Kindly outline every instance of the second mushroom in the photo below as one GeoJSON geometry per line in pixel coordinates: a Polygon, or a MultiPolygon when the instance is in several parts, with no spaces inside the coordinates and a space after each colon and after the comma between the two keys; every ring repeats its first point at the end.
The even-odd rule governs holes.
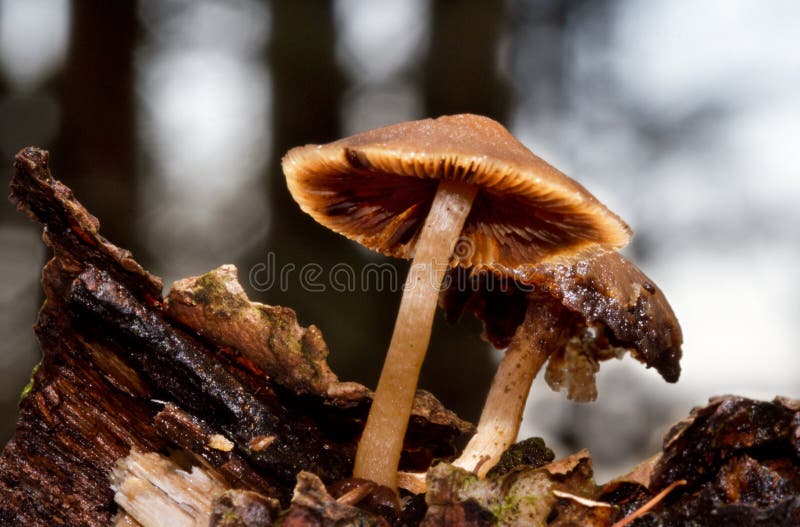
{"type": "Polygon", "coordinates": [[[355,460],[354,475],[396,489],[397,469],[421,366],[426,353],[441,284],[447,270],[454,265],[511,274],[532,262],[551,261],[569,263],[605,250],[622,248],[630,238],[629,227],[580,185],[532,153],[498,123],[486,117],[466,114],[402,123],[361,133],[326,145],[309,145],[289,150],[282,162],[290,192],[303,210],[325,226],[380,253],[413,260],[405,286],[391,342],[355,460]]]}
{"type": "Polygon", "coordinates": [[[490,273],[475,273],[462,269],[453,269],[439,303],[451,322],[470,311],[485,324],[484,338],[498,348],[506,348],[482,412],[477,431],[461,455],[453,464],[483,476],[496,464],[502,454],[516,439],[531,384],[540,369],[549,360],[544,378],[553,389],[566,389],[568,399],[584,402],[595,400],[597,394],[595,379],[600,361],[620,357],[626,350],[649,367],[653,367],[669,382],[677,382],[680,372],[682,333],[676,317],[661,290],[632,263],[616,252],[602,252],[573,264],[543,263],[520,269],[513,280],[490,273]]]}

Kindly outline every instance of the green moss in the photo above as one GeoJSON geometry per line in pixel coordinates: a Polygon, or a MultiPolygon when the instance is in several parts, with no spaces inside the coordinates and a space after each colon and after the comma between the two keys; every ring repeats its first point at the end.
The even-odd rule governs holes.
{"type": "Polygon", "coordinates": [[[496,518],[507,521],[514,516],[519,514],[519,509],[517,500],[507,496],[501,503],[491,506],[490,510],[496,518]]]}
{"type": "Polygon", "coordinates": [[[544,440],[537,437],[533,437],[519,442],[513,445],[503,453],[497,465],[490,470],[488,474],[489,477],[497,477],[505,474],[519,466],[529,466],[533,468],[537,468],[551,462],[555,457],[553,451],[546,446],[544,440]]]}
{"type": "Polygon", "coordinates": [[[458,476],[462,477],[461,486],[461,491],[466,491],[470,489],[473,485],[480,482],[480,479],[474,474],[463,470],[463,473],[459,472],[458,476]]]}
{"type": "Polygon", "coordinates": [[[35,376],[41,366],[41,362],[34,366],[31,373],[30,378],[27,384],[23,389],[20,396],[20,403],[31,393],[35,386],[35,376]]]}
{"type": "Polygon", "coordinates": [[[220,284],[210,272],[198,278],[196,282],[196,286],[192,292],[193,294],[193,299],[199,304],[204,305],[208,305],[214,302],[214,299],[220,297],[220,284]]]}
{"type": "Polygon", "coordinates": [[[248,307],[249,304],[246,299],[230,293],[225,282],[216,272],[212,271],[197,278],[195,286],[192,290],[192,299],[195,304],[212,308],[217,314],[229,318],[236,315],[237,312],[248,307]]]}

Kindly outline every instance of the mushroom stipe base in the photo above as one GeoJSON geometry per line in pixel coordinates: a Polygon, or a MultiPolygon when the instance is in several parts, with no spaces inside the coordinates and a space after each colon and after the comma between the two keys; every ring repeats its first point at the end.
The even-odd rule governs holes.
{"type": "Polygon", "coordinates": [[[533,304],[528,307],[525,319],[516,332],[496,372],[479,421],[476,433],[471,439],[460,456],[452,464],[469,471],[482,478],[497,464],[503,452],[515,442],[521,423],[530,388],[534,379],[549,356],[555,335],[547,331],[541,331],[541,325],[547,323],[550,315],[547,306],[533,304]]]}

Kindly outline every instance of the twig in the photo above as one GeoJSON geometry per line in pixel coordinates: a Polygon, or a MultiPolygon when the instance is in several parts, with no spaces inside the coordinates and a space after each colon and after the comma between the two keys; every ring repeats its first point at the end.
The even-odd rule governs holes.
{"type": "Polygon", "coordinates": [[[688,484],[686,480],[677,480],[669,485],[660,492],[641,507],[626,517],[612,525],[612,527],[623,527],[629,524],[636,519],[642,516],[655,506],[669,494],[673,490],[677,487],[688,484]]]}

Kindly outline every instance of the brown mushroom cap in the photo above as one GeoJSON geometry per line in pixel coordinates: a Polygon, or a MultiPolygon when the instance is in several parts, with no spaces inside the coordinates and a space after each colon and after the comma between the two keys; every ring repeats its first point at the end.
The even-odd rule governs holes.
{"type": "Polygon", "coordinates": [[[566,338],[552,356],[548,372],[552,372],[553,360],[564,360],[563,351],[569,345],[579,344],[582,353],[590,353],[595,361],[615,357],[617,350],[630,350],[633,356],[650,367],[654,367],[667,382],[676,382],[680,374],[682,332],[674,313],[660,289],[632,263],[616,252],[605,252],[571,265],[543,264],[529,266],[520,273],[521,281],[503,279],[491,274],[469,277],[466,270],[452,270],[440,301],[449,321],[456,319],[465,311],[471,312],[484,323],[485,338],[498,348],[506,347],[523,319],[529,302],[547,302],[562,313],[560,324],[564,325],[566,338]]]}
{"type": "Polygon", "coordinates": [[[468,248],[457,253],[461,265],[504,270],[537,261],[573,261],[602,247],[617,249],[628,243],[631,233],[629,227],[580,185],[532,153],[498,123],[486,117],[466,114],[402,123],[365,132],[324,145],[308,145],[290,150],[282,161],[289,190],[302,209],[320,223],[369,248],[391,256],[412,258],[417,237],[429,210],[440,178],[479,186],[479,190],[462,232],[462,239],[468,240],[468,248]]]}

